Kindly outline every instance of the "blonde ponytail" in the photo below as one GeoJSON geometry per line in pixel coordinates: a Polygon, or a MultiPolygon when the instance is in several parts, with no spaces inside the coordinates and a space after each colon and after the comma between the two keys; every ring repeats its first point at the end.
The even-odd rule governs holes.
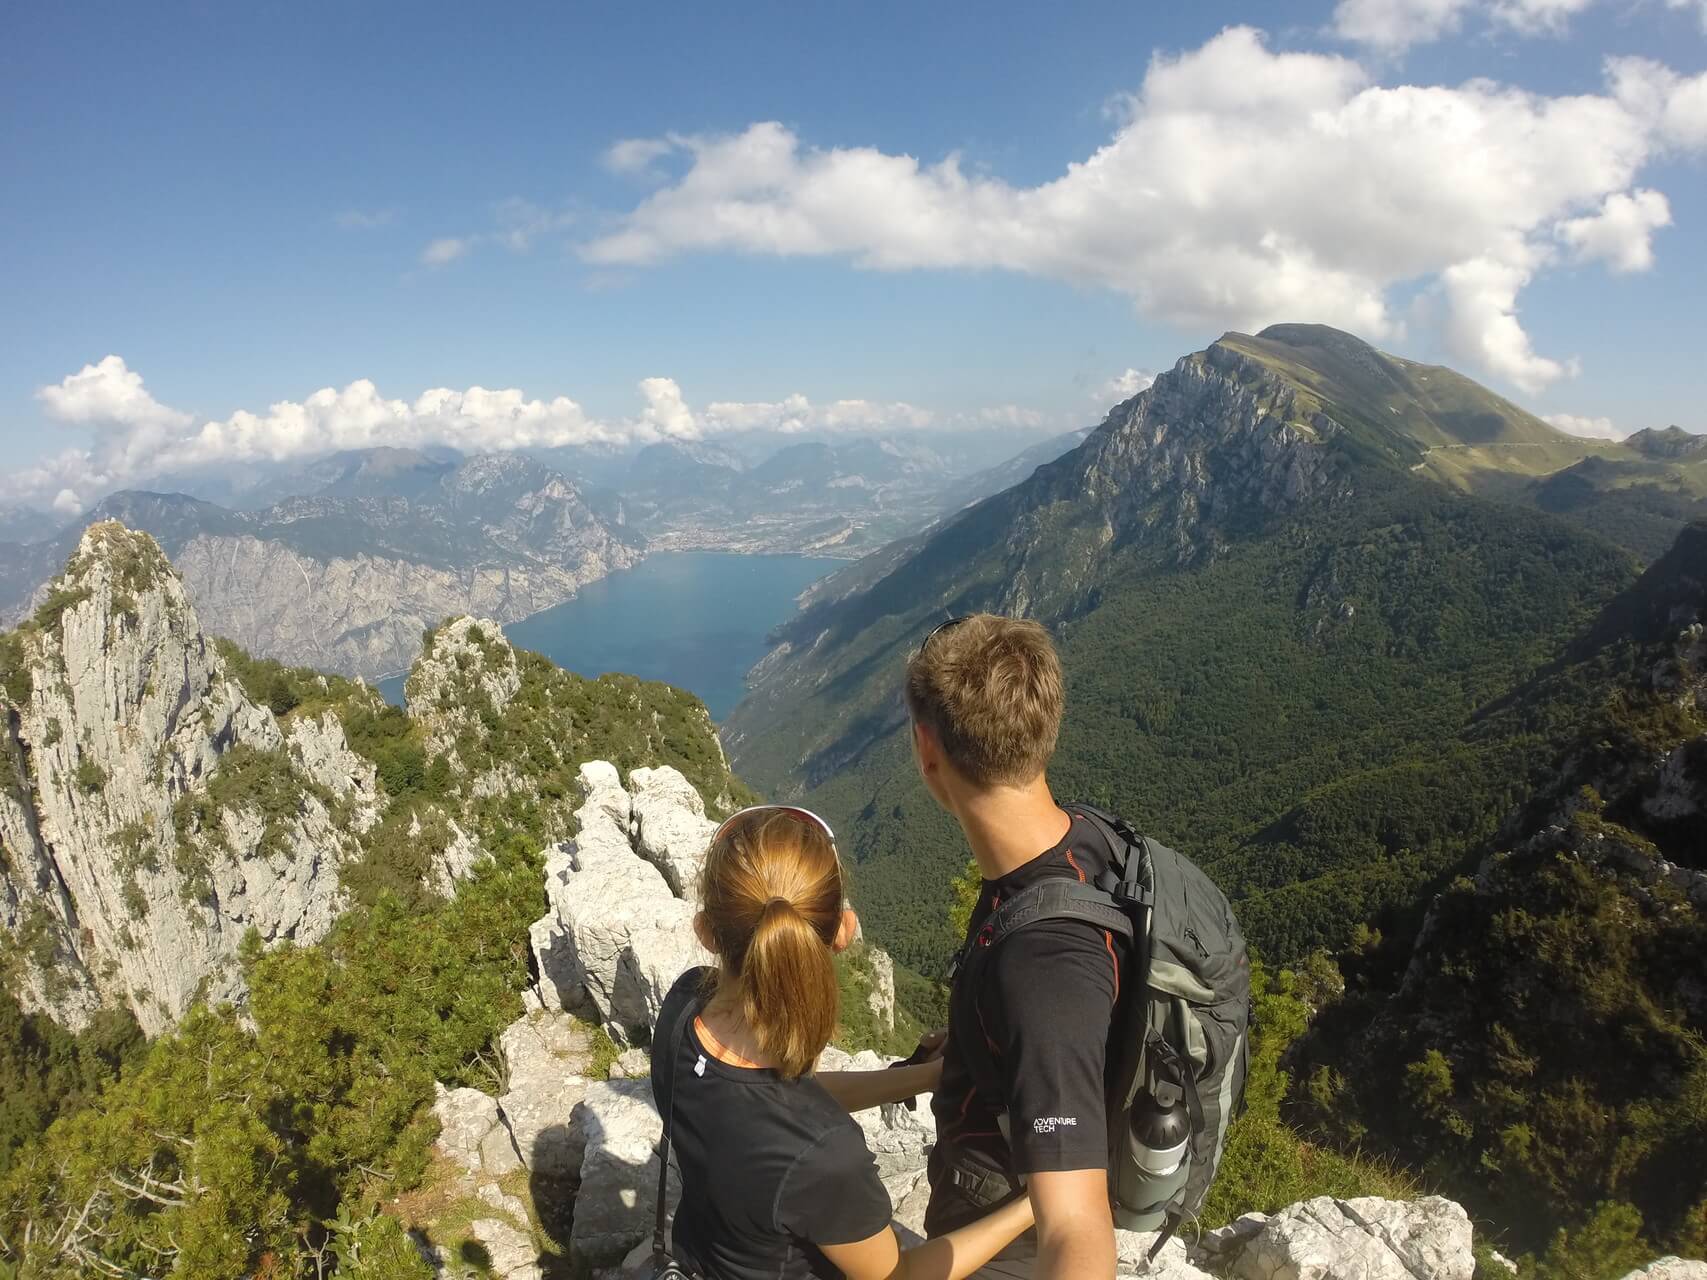
{"type": "Polygon", "coordinates": [[[719,996],[735,1003],[757,1043],[786,1079],[807,1074],[836,1029],[839,995],[832,948],[840,925],[843,890],[835,849],[820,831],[784,814],[762,814],[721,838],[709,852],[701,881],[704,914],[720,960],[719,996]]]}

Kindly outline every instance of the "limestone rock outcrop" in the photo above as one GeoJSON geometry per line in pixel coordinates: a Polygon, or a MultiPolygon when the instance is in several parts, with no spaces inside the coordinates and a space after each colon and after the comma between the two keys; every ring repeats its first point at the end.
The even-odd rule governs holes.
{"type": "Polygon", "coordinates": [[[1645,1268],[1627,1273],[1621,1280],[1707,1280],[1707,1262],[1686,1260],[1673,1256],[1669,1256],[1656,1261],[1645,1268]]]}
{"type": "Polygon", "coordinates": [[[667,767],[655,769],[639,768],[631,772],[633,836],[636,852],[657,867],[675,896],[693,899],[698,878],[716,824],[706,818],[703,799],[678,771],[667,767]]]}
{"type": "Polygon", "coordinates": [[[684,870],[688,861],[679,837],[695,823],[709,835],[700,800],[666,802],[665,797],[692,793],[692,788],[675,769],[635,770],[642,778],[632,797],[615,782],[616,770],[602,761],[582,766],[579,779],[584,801],[576,812],[578,835],[551,848],[546,859],[547,913],[530,928],[542,992],[548,1006],[582,1012],[601,1024],[619,1045],[643,1042],[668,989],[684,970],[710,961],[693,933],[694,905],[674,892],[662,871],[642,853],[639,838],[630,835],[630,827],[650,829],[663,849],[665,831],[683,860],[672,864],[684,870]],[[629,824],[620,819],[625,811],[634,816],[629,824]]]}
{"type": "Polygon", "coordinates": [[[1228,1273],[1239,1280],[1338,1280],[1355,1276],[1362,1280],[1470,1280],[1475,1271],[1470,1220],[1461,1205],[1432,1195],[1406,1203],[1370,1197],[1343,1200],[1324,1196],[1290,1207],[1262,1221],[1255,1233],[1237,1245],[1228,1273]]]}
{"type": "Polygon", "coordinates": [[[286,728],[230,679],[179,578],[151,538],[105,522],[86,529],[65,574],[55,582],[33,620],[3,638],[0,719],[0,974],[24,1004],[77,1029],[103,1004],[127,1004],[150,1034],[172,1024],[198,996],[242,1001],[237,949],[250,928],[265,942],[316,940],[327,932],[343,903],[338,873],[360,833],[378,819],[373,767],[350,751],[336,717],[296,718],[286,728]]]}

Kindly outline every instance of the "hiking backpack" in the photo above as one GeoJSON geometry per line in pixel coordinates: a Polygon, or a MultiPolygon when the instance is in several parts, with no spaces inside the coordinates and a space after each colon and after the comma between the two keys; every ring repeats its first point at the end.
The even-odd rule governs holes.
{"type": "MultiPolygon", "coordinates": [[[[1087,805],[1067,805],[1068,812],[1089,822],[1109,843],[1109,869],[1093,883],[1046,879],[1002,902],[957,958],[952,980],[974,976],[1007,937],[1046,920],[1075,919],[1130,939],[1111,1028],[1106,1073],[1110,1190],[1116,1226],[1132,1231],[1163,1231],[1156,1252],[1181,1222],[1199,1213],[1221,1157],[1230,1120],[1242,1106],[1251,1024],[1251,987],[1247,945],[1225,895],[1187,858],[1138,834],[1118,817],[1087,805]],[[1134,1130],[1142,1115],[1182,1105],[1187,1122],[1184,1155],[1177,1168],[1159,1176],[1134,1130]]],[[[965,1046],[973,1082],[986,1096],[1001,1098],[998,1068],[988,1045],[965,1046]]]]}

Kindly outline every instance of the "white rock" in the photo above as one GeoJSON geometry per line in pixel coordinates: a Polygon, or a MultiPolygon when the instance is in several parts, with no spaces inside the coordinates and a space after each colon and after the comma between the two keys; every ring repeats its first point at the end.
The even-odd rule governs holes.
{"type": "Polygon", "coordinates": [[[436,1145],[447,1157],[469,1170],[479,1170],[483,1143],[493,1131],[501,1128],[496,1100],[479,1090],[471,1088],[446,1089],[442,1084],[435,1082],[434,1112],[442,1126],[436,1145]]]}
{"type": "Polygon", "coordinates": [[[1347,1200],[1320,1197],[1275,1213],[1234,1260],[1230,1274],[1240,1280],[1334,1280],[1354,1276],[1361,1280],[1471,1280],[1475,1267],[1472,1251],[1472,1228],[1463,1207],[1437,1196],[1402,1203],[1370,1197],[1347,1200]]]}
{"type": "Polygon", "coordinates": [[[1235,1252],[1260,1232],[1269,1219],[1269,1215],[1258,1213],[1248,1213],[1225,1226],[1204,1233],[1196,1243],[1200,1252],[1209,1256],[1218,1256],[1235,1252]]]}
{"type": "Polygon", "coordinates": [[[271,712],[252,703],[228,676],[179,579],[151,539],[108,521],[86,529],[55,597],[63,605],[57,623],[19,635],[33,686],[0,736],[0,931],[29,940],[16,990],[23,1004],[76,1030],[103,1004],[127,1004],[146,1033],[165,1031],[198,996],[242,1004],[247,998],[235,958],[251,926],[265,942],[313,943],[325,934],[343,905],[339,867],[356,854],[355,835],[377,820],[372,769],[350,752],[334,717],[293,723],[288,739],[271,712]],[[182,839],[173,806],[205,798],[209,779],[237,746],[263,753],[264,766],[291,772],[303,787],[298,809],[269,825],[253,808],[226,809],[199,830],[191,814],[182,839]]]}
{"type": "Polygon", "coordinates": [[[872,988],[867,997],[868,1005],[877,1025],[887,1032],[894,1032],[896,1015],[896,997],[893,960],[888,953],[879,948],[873,946],[868,948],[867,955],[872,977],[872,988]]]}
{"type": "Polygon", "coordinates": [[[1141,1275],[1150,1280],[1215,1280],[1209,1273],[1199,1269],[1190,1261],[1186,1244],[1176,1236],[1170,1239],[1153,1262],[1146,1265],[1148,1255],[1155,1242],[1155,1233],[1140,1233],[1116,1230],[1117,1268],[1119,1275],[1141,1275]]]}
{"type": "Polygon", "coordinates": [[[606,820],[624,834],[629,830],[631,815],[631,800],[622,786],[619,773],[614,765],[606,761],[588,761],[579,767],[577,780],[583,803],[575,814],[581,830],[606,820]]]}
{"type": "Polygon", "coordinates": [[[543,1280],[543,1273],[538,1263],[538,1253],[529,1234],[508,1222],[497,1219],[479,1219],[469,1225],[469,1235],[486,1249],[491,1259],[491,1273],[501,1280],[543,1280]]]}
{"type": "Polygon", "coordinates": [[[573,1176],[580,1161],[569,1135],[570,1116],[589,1086],[586,1076],[592,1058],[590,1035],[566,1013],[550,1012],[526,1015],[509,1026],[500,1036],[500,1053],[505,1066],[507,1090],[497,1102],[523,1164],[533,1173],[555,1177],[573,1176]]]}
{"type": "Polygon", "coordinates": [[[650,1051],[636,1047],[623,1051],[612,1064],[609,1071],[609,1078],[615,1079],[630,1078],[635,1079],[648,1078],[650,1074],[650,1051]]]}
{"type": "Polygon", "coordinates": [[[699,945],[691,926],[695,908],[673,895],[658,869],[637,857],[618,832],[600,823],[550,852],[546,866],[547,914],[531,926],[530,935],[547,998],[566,1010],[588,1007],[616,1042],[627,1045],[647,1038],[668,989],[685,970],[712,959],[699,945]]]}
{"type": "Polygon", "coordinates": [[[914,1178],[913,1183],[898,1194],[892,1189],[891,1193],[894,1210],[894,1224],[901,1235],[904,1245],[916,1244],[925,1238],[925,1216],[930,1197],[930,1184],[926,1172],[922,1170],[914,1178]]]}
{"type": "MultiPolygon", "coordinates": [[[[653,1104],[649,1083],[643,1080],[618,1080],[592,1084],[575,1111],[571,1128],[580,1150],[580,1178],[570,1242],[572,1262],[585,1269],[615,1265],[637,1244],[651,1235],[657,1186],[657,1145],[663,1128],[653,1104]]],[[[680,1192],[674,1170],[670,1198],[672,1207],[680,1192]]]]}
{"type": "Polygon", "coordinates": [[[629,774],[636,852],[659,869],[674,895],[689,899],[696,897],[698,880],[716,823],[707,819],[702,798],[682,774],[672,767],[637,768],[629,774]]]}
{"type": "Polygon", "coordinates": [[[1651,1264],[1647,1268],[1629,1272],[1622,1280],[1707,1280],[1707,1262],[1688,1260],[1668,1255],[1651,1264]]]}
{"type": "Polygon", "coordinates": [[[529,1224],[528,1209],[520,1198],[505,1192],[494,1183],[484,1183],[478,1189],[476,1193],[478,1199],[489,1206],[505,1214],[517,1225],[525,1229],[529,1224]]]}
{"type": "Polygon", "coordinates": [[[480,1171],[490,1177],[502,1177],[524,1167],[519,1155],[514,1135],[505,1124],[499,1123],[483,1138],[480,1149],[480,1171]]]}

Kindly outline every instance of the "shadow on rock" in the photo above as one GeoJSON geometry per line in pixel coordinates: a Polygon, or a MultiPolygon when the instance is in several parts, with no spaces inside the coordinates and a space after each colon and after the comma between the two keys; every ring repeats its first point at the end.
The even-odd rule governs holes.
{"type": "Polygon", "coordinates": [[[529,1192],[535,1215],[547,1246],[538,1257],[543,1280],[575,1280],[571,1259],[571,1243],[578,1179],[563,1170],[578,1167],[580,1144],[574,1141],[569,1124],[549,1125],[536,1136],[527,1164],[529,1169],[529,1192]],[[575,1165],[568,1164],[569,1151],[576,1151],[575,1165]]]}

